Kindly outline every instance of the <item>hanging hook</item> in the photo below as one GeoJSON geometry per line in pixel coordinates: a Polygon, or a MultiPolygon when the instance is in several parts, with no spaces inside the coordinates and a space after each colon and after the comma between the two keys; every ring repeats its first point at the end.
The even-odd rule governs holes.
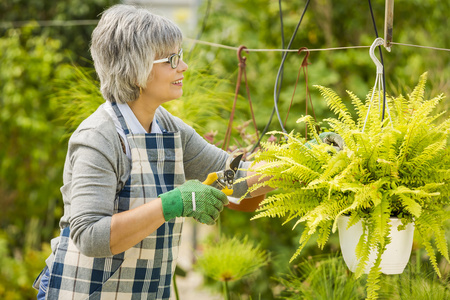
{"type": "Polygon", "coordinates": [[[307,47],[303,47],[298,50],[298,54],[299,54],[303,51],[307,52],[306,53],[306,54],[303,60],[301,65],[302,67],[306,67],[308,65],[308,61],[307,61],[309,57],[310,53],[307,47]]]}
{"type": "Polygon", "coordinates": [[[383,66],[374,53],[376,47],[384,44],[384,40],[381,38],[376,38],[372,45],[371,45],[369,53],[371,57],[377,68],[377,74],[382,74],[383,72],[383,66]]]}
{"type": "Polygon", "coordinates": [[[245,53],[246,51],[248,55],[249,53],[246,46],[242,45],[238,47],[237,54],[239,62],[239,64],[245,66],[246,57],[244,56],[242,56],[242,51],[245,50],[245,53]]]}

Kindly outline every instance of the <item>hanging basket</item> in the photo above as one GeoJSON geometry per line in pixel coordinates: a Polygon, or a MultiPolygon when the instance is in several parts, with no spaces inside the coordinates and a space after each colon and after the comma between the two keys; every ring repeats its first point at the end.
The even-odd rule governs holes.
{"type": "MultiPolygon", "coordinates": [[[[394,217],[389,219],[391,227],[390,234],[391,242],[386,246],[386,250],[382,255],[380,264],[381,272],[385,274],[401,274],[405,268],[409,260],[411,254],[414,231],[414,224],[410,223],[407,225],[405,230],[398,231],[398,226],[401,225],[401,220],[394,217]]],[[[357,260],[355,252],[356,247],[363,232],[362,222],[360,221],[346,230],[349,218],[346,216],[340,216],[338,220],[339,239],[342,253],[344,260],[350,271],[355,272],[359,261],[357,260]]],[[[372,250],[369,256],[369,260],[364,274],[369,274],[370,269],[373,265],[376,258],[376,253],[372,250]]]]}

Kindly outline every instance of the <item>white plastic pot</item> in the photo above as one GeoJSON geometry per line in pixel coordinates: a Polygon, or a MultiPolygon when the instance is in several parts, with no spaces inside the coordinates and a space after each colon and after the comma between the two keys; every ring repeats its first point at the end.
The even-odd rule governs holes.
{"type": "MultiPolygon", "coordinates": [[[[390,218],[390,222],[391,228],[390,233],[391,241],[386,247],[385,251],[382,255],[380,264],[381,272],[385,274],[401,274],[405,268],[409,260],[411,254],[414,230],[414,224],[410,223],[407,225],[405,230],[398,231],[398,226],[402,224],[399,218],[390,218]]],[[[346,230],[349,217],[345,216],[340,216],[338,220],[338,225],[340,245],[344,260],[350,271],[355,272],[359,261],[357,260],[355,252],[356,246],[363,232],[362,222],[360,221],[346,230]]],[[[375,249],[372,249],[369,256],[369,260],[364,273],[368,274],[375,261],[376,257],[375,249]]]]}

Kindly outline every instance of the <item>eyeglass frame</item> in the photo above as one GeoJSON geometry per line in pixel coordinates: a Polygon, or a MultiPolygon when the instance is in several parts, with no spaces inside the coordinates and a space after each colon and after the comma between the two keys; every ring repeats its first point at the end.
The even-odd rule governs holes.
{"type": "Polygon", "coordinates": [[[176,69],[178,66],[181,59],[182,61],[183,57],[183,49],[181,48],[178,53],[170,55],[168,58],[165,58],[153,61],[153,64],[158,63],[169,62],[171,66],[172,69],[176,69]],[[173,58],[176,57],[178,57],[178,61],[177,65],[174,66],[173,62],[173,58]]]}

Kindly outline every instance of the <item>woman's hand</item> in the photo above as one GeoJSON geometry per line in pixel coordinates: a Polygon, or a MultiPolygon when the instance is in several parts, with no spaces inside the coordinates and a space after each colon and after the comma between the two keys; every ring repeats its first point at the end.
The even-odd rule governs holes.
{"type": "Polygon", "coordinates": [[[319,136],[323,142],[334,147],[337,151],[343,150],[343,148],[345,144],[343,138],[339,135],[333,132],[324,132],[319,135],[319,136]]]}
{"type": "MultiPolygon", "coordinates": [[[[333,146],[338,152],[344,148],[345,144],[343,138],[339,135],[333,132],[324,132],[320,134],[319,133],[319,137],[323,143],[333,146]]],[[[309,148],[311,148],[311,144],[317,144],[317,140],[313,139],[304,144],[309,148]]]]}
{"type": "Polygon", "coordinates": [[[166,221],[181,216],[194,218],[198,222],[210,225],[213,225],[218,218],[220,213],[223,209],[224,205],[228,205],[228,198],[224,193],[214,187],[202,184],[199,180],[191,180],[186,182],[182,185],[169,192],[159,195],[161,199],[164,217],[166,221]]]}

